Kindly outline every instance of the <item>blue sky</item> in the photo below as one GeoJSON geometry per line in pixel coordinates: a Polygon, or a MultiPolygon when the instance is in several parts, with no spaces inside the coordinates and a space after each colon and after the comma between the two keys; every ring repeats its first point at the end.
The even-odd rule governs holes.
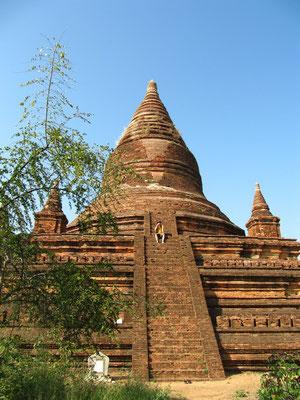
{"type": "MultiPolygon", "coordinates": [[[[176,126],[181,132],[186,143],[197,159],[206,197],[217,205],[235,223],[243,228],[250,216],[255,184],[258,181],[273,214],[280,217],[282,235],[287,238],[300,238],[299,200],[300,196],[299,166],[300,94],[300,0],[87,0],[83,1],[73,0],[0,0],[0,49],[1,53],[0,74],[0,107],[1,111],[0,146],[8,143],[21,114],[20,102],[26,94],[19,85],[30,77],[25,72],[31,57],[39,47],[47,45],[42,35],[59,37],[63,34],[62,42],[67,46],[77,84],[70,93],[71,100],[83,110],[94,114],[91,125],[85,127],[88,142],[114,146],[145,94],[148,81],[153,79],[157,82],[159,94],[176,126]]],[[[66,209],[67,217],[72,221],[73,215],[66,209]]]]}

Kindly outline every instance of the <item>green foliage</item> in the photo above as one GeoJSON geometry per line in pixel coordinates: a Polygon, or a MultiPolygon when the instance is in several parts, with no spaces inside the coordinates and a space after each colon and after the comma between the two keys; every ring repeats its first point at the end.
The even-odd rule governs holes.
{"type": "Polygon", "coordinates": [[[73,106],[66,96],[66,91],[74,80],[71,76],[71,66],[66,54],[66,50],[62,44],[48,40],[49,47],[40,50],[36,56],[31,59],[32,65],[29,69],[30,73],[35,73],[36,77],[23,86],[34,87],[34,92],[26,97],[21,104],[24,108],[19,130],[15,135],[15,145],[0,150],[0,218],[16,230],[24,232],[30,230],[32,214],[37,207],[42,205],[51,188],[53,180],[58,178],[61,194],[67,196],[70,202],[74,204],[78,212],[82,210],[95,199],[101,190],[101,183],[106,161],[111,150],[106,146],[90,146],[84,139],[84,135],[72,126],[73,120],[82,120],[89,123],[90,114],[80,112],[78,107],[73,106]]]}
{"type": "MultiPolygon", "coordinates": [[[[109,291],[99,285],[92,277],[95,267],[82,266],[80,269],[73,263],[69,262],[64,264],[59,264],[53,263],[45,272],[33,273],[31,280],[30,278],[32,290],[27,290],[32,294],[28,298],[28,312],[32,320],[41,327],[51,329],[55,337],[60,339],[60,346],[71,349],[80,347],[84,344],[94,345],[93,338],[93,333],[105,334],[111,337],[115,335],[117,328],[116,321],[119,315],[120,309],[124,310],[130,307],[130,303],[128,297],[124,297],[118,290],[114,289],[109,291]],[[39,290],[34,290],[37,286],[39,290]]],[[[110,264],[101,264],[102,270],[112,268],[110,264]]]]}
{"type": "Polygon", "coordinates": [[[247,392],[242,389],[238,390],[236,390],[234,394],[234,399],[246,398],[249,394],[249,392],[247,392]]]}
{"type": "Polygon", "coordinates": [[[261,388],[259,391],[259,398],[262,400],[300,400],[300,351],[289,354],[276,354],[271,356],[268,361],[269,371],[261,377],[261,388]]]}
{"type": "Polygon", "coordinates": [[[118,231],[116,221],[114,215],[109,211],[105,211],[95,214],[88,212],[84,214],[83,218],[79,218],[78,223],[80,233],[93,232],[94,234],[98,234],[102,235],[108,232],[106,231],[111,231],[116,234],[118,231]]]}
{"type": "Polygon", "coordinates": [[[47,363],[45,358],[41,356],[34,358],[27,354],[20,351],[22,344],[15,336],[13,339],[2,339],[0,345],[0,400],[20,400],[43,399],[49,399],[64,400],[66,393],[66,388],[63,381],[66,377],[66,366],[64,362],[56,363],[47,363]]]}
{"type": "Polygon", "coordinates": [[[0,344],[0,399],[3,400],[170,400],[168,388],[163,390],[156,387],[151,387],[135,379],[131,379],[121,383],[105,384],[101,384],[96,385],[92,382],[85,380],[86,372],[72,369],[71,366],[62,361],[55,361],[55,359],[45,359],[42,354],[38,354],[34,359],[20,351],[20,347],[22,343],[16,340],[2,340],[0,344]]]}
{"type": "Polygon", "coordinates": [[[162,389],[155,387],[150,387],[137,380],[128,380],[125,384],[121,384],[114,386],[107,387],[103,394],[102,400],[170,400],[168,388],[162,389]]]}
{"type": "MultiPolygon", "coordinates": [[[[55,258],[48,253],[48,258],[52,262],[46,267],[37,266],[36,260],[47,251],[32,240],[32,219],[34,212],[40,209],[48,196],[54,180],[58,181],[60,194],[67,197],[70,203],[76,206],[76,212],[81,212],[100,195],[105,198],[106,194],[113,196],[114,192],[126,173],[126,168],[115,159],[107,166],[107,160],[111,150],[106,146],[90,146],[84,139],[84,135],[73,127],[74,120],[88,122],[91,114],[83,113],[66,97],[66,92],[75,81],[71,75],[71,64],[64,46],[54,39],[47,39],[48,47],[39,49],[37,55],[31,59],[30,73],[35,77],[24,84],[28,93],[21,105],[23,110],[20,128],[15,135],[13,145],[0,150],[0,308],[3,318],[0,318],[0,323],[13,329],[31,325],[52,330],[60,345],[72,348],[82,343],[93,344],[93,333],[103,333],[112,336],[117,329],[115,322],[120,310],[131,304],[115,289],[110,292],[101,287],[91,278],[92,270],[84,266],[77,267],[74,263],[57,264],[55,258]],[[104,171],[107,177],[105,185],[102,185],[104,171]]],[[[80,217],[80,228],[82,232],[105,233],[107,229],[116,231],[116,224],[113,216],[109,211],[99,212],[95,201],[93,208],[80,217]]],[[[96,269],[108,268],[104,263],[96,269]]]]}

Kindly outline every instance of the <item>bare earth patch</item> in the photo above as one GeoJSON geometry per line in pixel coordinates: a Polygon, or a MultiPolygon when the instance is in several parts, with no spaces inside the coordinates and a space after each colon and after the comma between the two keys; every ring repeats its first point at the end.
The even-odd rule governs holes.
{"type": "Polygon", "coordinates": [[[182,382],[163,382],[158,385],[164,388],[169,386],[171,390],[171,395],[175,399],[181,396],[182,397],[187,400],[254,400],[258,400],[257,392],[260,387],[260,381],[261,373],[246,372],[228,376],[225,380],[213,381],[196,381],[189,384],[182,382]],[[248,397],[243,397],[240,395],[244,392],[248,397]]]}

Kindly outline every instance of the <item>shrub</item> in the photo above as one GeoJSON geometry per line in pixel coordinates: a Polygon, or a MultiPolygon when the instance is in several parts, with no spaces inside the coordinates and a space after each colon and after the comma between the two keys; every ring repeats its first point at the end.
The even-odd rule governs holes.
{"type": "Polygon", "coordinates": [[[238,399],[248,397],[249,393],[250,392],[246,392],[242,389],[238,390],[236,390],[234,394],[234,399],[238,399]]]}
{"type": "Polygon", "coordinates": [[[105,384],[101,383],[97,384],[93,382],[84,380],[87,374],[86,369],[80,372],[72,367],[67,361],[57,360],[45,352],[38,352],[35,358],[21,350],[21,342],[16,338],[12,339],[2,339],[0,342],[0,400],[170,400],[168,393],[168,389],[161,389],[157,387],[151,387],[136,379],[130,379],[122,383],[105,384]]]}
{"type": "Polygon", "coordinates": [[[291,354],[276,354],[270,357],[268,361],[269,371],[261,377],[261,388],[258,393],[261,400],[300,400],[300,352],[298,351],[291,354]]]}
{"type": "Polygon", "coordinates": [[[15,337],[11,339],[2,339],[0,343],[0,399],[3,400],[55,400],[61,400],[65,399],[65,385],[64,381],[66,377],[66,369],[64,362],[56,363],[48,363],[45,358],[40,355],[38,357],[34,357],[21,351],[20,346],[21,342],[15,337]]]}
{"type": "Polygon", "coordinates": [[[167,389],[162,390],[162,389],[155,387],[150,387],[138,380],[130,379],[124,384],[114,384],[106,387],[106,389],[102,395],[104,397],[99,397],[99,400],[147,400],[169,400],[170,398],[168,394],[169,390],[167,389]]]}

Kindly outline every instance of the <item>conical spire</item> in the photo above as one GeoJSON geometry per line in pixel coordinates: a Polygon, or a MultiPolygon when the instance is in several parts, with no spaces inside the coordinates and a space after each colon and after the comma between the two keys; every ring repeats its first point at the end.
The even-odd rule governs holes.
{"type": "Polygon", "coordinates": [[[156,83],[152,80],[148,83],[146,95],[133,116],[130,123],[121,138],[119,144],[120,145],[125,142],[139,138],[150,138],[165,137],[181,144],[185,146],[185,144],[170,117],[158,94],[156,83]]]}
{"type": "Polygon", "coordinates": [[[62,205],[58,185],[58,180],[54,180],[51,191],[47,200],[43,208],[40,212],[35,213],[35,220],[34,233],[61,233],[65,232],[68,221],[65,215],[62,210],[62,205]]]}
{"type": "Polygon", "coordinates": [[[138,120],[142,121],[144,123],[151,124],[151,122],[155,122],[157,124],[158,121],[163,121],[168,124],[174,125],[169,115],[158,94],[157,88],[157,84],[152,80],[147,84],[147,91],[146,95],[144,99],[134,114],[131,122],[138,120]]]}
{"type": "MultiPolygon", "coordinates": [[[[115,154],[120,154],[122,162],[131,167],[145,178],[143,185],[148,187],[150,182],[166,188],[180,189],[189,192],[196,193],[203,196],[202,189],[202,184],[197,163],[194,157],[188,149],[170,117],[157,92],[157,84],[152,80],[148,83],[146,95],[134,114],[128,127],[125,131],[120,140],[116,149],[115,154]]],[[[126,183],[132,186],[140,185],[142,181],[136,180],[132,180],[130,176],[126,179],[126,183]]]]}
{"type": "Polygon", "coordinates": [[[280,219],[277,217],[273,216],[265,199],[261,192],[260,187],[258,183],[256,183],[255,188],[255,194],[252,209],[252,213],[250,218],[246,225],[248,232],[248,236],[269,237],[280,237],[280,227],[279,223],[280,219]]]}
{"type": "Polygon", "coordinates": [[[264,198],[261,192],[260,187],[258,183],[256,183],[255,188],[255,194],[252,209],[252,217],[261,216],[272,216],[271,211],[270,213],[269,207],[264,198]]]}
{"type": "Polygon", "coordinates": [[[59,191],[58,186],[58,179],[54,180],[51,191],[42,211],[51,212],[62,212],[62,205],[59,191]]]}

